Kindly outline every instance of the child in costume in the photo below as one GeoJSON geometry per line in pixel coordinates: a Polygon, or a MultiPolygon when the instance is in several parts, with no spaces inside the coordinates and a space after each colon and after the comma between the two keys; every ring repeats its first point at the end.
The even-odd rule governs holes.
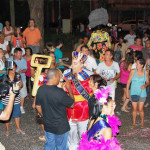
{"type": "Polygon", "coordinates": [[[108,98],[108,95],[111,90],[111,88],[110,87],[106,88],[102,87],[104,88],[97,89],[94,87],[97,87],[97,83],[92,83],[92,79],[89,80],[91,80],[89,83],[90,87],[92,87],[95,97],[95,103],[94,105],[92,117],[90,119],[87,130],[86,132],[82,134],[82,138],[79,145],[78,150],[122,150],[122,149],[119,143],[115,137],[119,132],[118,127],[119,126],[121,125],[121,121],[120,123],[119,118],[114,115],[115,103],[111,98],[108,98]]]}

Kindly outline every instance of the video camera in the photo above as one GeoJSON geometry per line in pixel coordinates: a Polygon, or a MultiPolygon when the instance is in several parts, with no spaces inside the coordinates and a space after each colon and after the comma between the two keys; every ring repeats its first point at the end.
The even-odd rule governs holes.
{"type": "MultiPolygon", "coordinates": [[[[13,84],[19,84],[15,82],[11,82],[10,84],[10,80],[8,75],[8,71],[11,69],[13,69],[13,61],[6,61],[5,65],[6,69],[6,74],[4,74],[4,75],[0,77],[0,96],[4,96],[9,93],[9,89],[12,87],[13,89],[13,84]]],[[[18,94],[19,92],[20,91],[16,91],[12,89],[12,90],[14,94],[18,94]]],[[[18,79],[19,81],[19,78],[18,79]]]]}

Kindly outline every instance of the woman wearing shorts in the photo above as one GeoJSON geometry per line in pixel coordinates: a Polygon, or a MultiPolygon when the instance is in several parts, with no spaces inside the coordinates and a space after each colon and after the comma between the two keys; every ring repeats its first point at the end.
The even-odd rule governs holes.
{"type": "Polygon", "coordinates": [[[136,120],[137,112],[138,109],[140,115],[141,121],[141,127],[145,126],[144,125],[144,112],[143,108],[144,104],[145,101],[147,96],[146,89],[146,88],[149,84],[149,76],[148,71],[146,71],[143,69],[145,65],[145,60],[143,59],[138,59],[136,63],[136,69],[131,71],[129,77],[127,84],[126,91],[127,89],[126,99],[129,99],[129,86],[130,88],[130,98],[132,102],[133,111],[132,112],[133,122],[133,126],[137,125],[136,124],[136,120]],[[131,88],[130,86],[131,83],[131,88]]]}

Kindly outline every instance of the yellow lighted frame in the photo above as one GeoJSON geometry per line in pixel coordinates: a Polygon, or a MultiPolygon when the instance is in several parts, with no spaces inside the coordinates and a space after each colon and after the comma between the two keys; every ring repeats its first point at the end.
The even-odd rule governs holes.
{"type": "Polygon", "coordinates": [[[36,71],[34,82],[32,93],[32,96],[36,96],[38,88],[39,88],[39,83],[38,85],[39,81],[39,77],[43,68],[50,68],[51,63],[52,59],[50,56],[41,55],[35,54],[33,54],[32,57],[31,61],[31,65],[32,67],[36,67],[37,68],[36,71]],[[37,58],[44,58],[48,59],[48,60],[47,64],[40,64],[35,62],[36,57],[37,58]]]}

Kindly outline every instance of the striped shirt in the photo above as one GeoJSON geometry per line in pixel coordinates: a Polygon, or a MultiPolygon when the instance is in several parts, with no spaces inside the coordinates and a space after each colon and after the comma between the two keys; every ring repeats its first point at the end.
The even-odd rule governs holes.
{"type": "MultiPolygon", "coordinates": [[[[19,104],[21,101],[20,91],[19,90],[19,94],[16,94],[14,102],[14,105],[19,104]]],[[[7,105],[9,101],[9,93],[4,97],[2,99],[2,103],[3,105],[7,105]]],[[[17,73],[15,73],[14,82],[16,82],[20,81],[21,77],[19,73],[15,72],[17,73]]]]}

